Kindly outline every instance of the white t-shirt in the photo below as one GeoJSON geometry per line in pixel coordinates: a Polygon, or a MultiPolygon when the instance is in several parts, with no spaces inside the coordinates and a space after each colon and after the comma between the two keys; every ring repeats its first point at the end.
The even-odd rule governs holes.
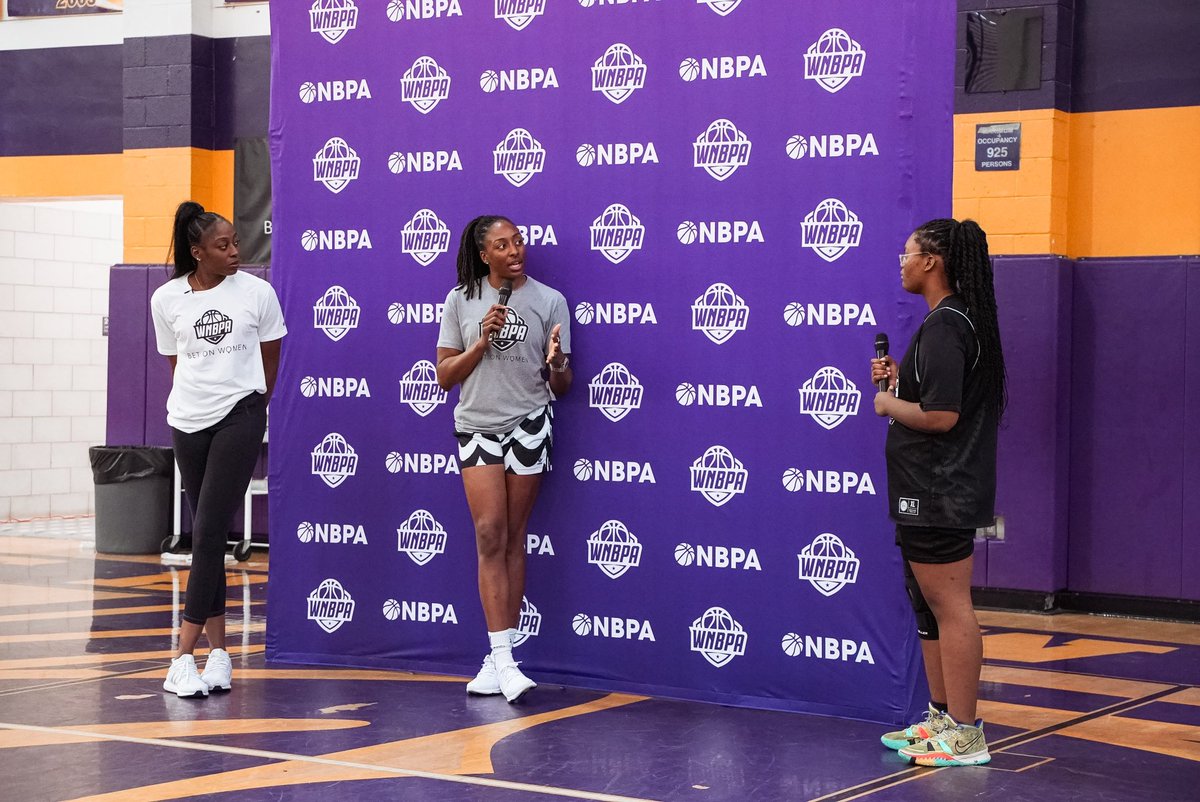
{"type": "Polygon", "coordinates": [[[259,343],[281,339],[287,332],[278,298],[268,282],[239,270],[215,287],[204,291],[192,291],[186,276],[170,280],[155,291],[151,300],[151,309],[159,354],[177,357],[173,385],[167,402],[168,424],[184,433],[200,431],[222,420],[239,400],[252,392],[265,393],[267,388],[259,343]]]}

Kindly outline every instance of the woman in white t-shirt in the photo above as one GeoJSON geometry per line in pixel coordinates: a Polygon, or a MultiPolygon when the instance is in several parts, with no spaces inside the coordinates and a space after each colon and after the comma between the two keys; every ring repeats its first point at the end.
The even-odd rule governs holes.
{"type": "Polygon", "coordinates": [[[176,459],[193,518],[192,557],[178,647],[163,687],[181,697],[204,697],[212,690],[231,690],[232,663],[225,648],[225,552],[231,519],[241,504],[260,451],[266,424],[266,406],[274,385],[285,326],[276,293],[266,281],[240,271],[238,237],[229,221],[193,202],[183,202],[177,210],[173,229],[174,275],[152,295],[151,308],[158,350],[171,364],[173,380],[167,408],[176,459]],[[206,633],[211,648],[203,673],[199,673],[192,654],[202,632],[206,633]]]}
{"type": "Polygon", "coordinates": [[[444,390],[462,384],[455,415],[461,473],[476,533],[479,590],[488,630],[490,650],[477,676],[467,684],[467,692],[476,695],[503,695],[513,703],[536,684],[519,670],[511,654],[524,593],[526,528],[544,471],[550,470],[551,400],[565,394],[571,386],[569,314],[562,294],[525,274],[525,242],[519,230],[506,217],[486,216],[471,220],[462,235],[458,257],[458,284],[447,296],[437,347],[437,379],[444,390]]]}

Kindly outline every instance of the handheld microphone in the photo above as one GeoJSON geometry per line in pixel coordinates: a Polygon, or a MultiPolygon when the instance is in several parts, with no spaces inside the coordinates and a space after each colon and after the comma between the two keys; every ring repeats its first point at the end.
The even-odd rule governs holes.
{"type": "MultiPolygon", "coordinates": [[[[882,359],[888,355],[889,349],[889,343],[888,336],[882,332],[876,334],[874,346],[876,358],[882,359]]],[[[886,378],[878,380],[878,390],[885,393],[888,389],[888,380],[886,378]]]]}
{"type": "MultiPolygon", "coordinates": [[[[498,301],[499,305],[507,307],[513,288],[513,282],[509,279],[504,279],[499,290],[499,297],[498,301]]],[[[488,339],[493,342],[497,332],[493,332],[488,339]]]]}

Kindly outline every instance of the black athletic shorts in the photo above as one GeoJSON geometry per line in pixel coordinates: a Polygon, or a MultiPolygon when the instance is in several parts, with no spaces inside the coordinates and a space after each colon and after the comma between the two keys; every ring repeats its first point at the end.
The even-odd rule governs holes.
{"type": "Polygon", "coordinates": [[[966,529],[946,527],[930,527],[896,524],[896,545],[900,547],[903,557],[910,562],[926,564],[943,564],[957,562],[972,556],[974,548],[975,529],[966,529]]]}

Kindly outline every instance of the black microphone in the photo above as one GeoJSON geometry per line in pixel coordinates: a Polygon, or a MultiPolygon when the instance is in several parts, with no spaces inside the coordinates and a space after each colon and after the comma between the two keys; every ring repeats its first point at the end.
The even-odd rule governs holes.
{"type": "MultiPolygon", "coordinates": [[[[874,342],[876,358],[881,359],[887,356],[889,351],[889,342],[888,337],[884,332],[878,332],[874,342]]],[[[885,393],[888,389],[888,381],[886,377],[878,381],[878,390],[885,393]]]]}
{"type": "MultiPolygon", "coordinates": [[[[504,279],[499,290],[499,296],[498,303],[502,306],[507,306],[513,289],[513,282],[509,279],[504,279]]],[[[493,342],[497,332],[493,332],[488,339],[493,342]]]]}

